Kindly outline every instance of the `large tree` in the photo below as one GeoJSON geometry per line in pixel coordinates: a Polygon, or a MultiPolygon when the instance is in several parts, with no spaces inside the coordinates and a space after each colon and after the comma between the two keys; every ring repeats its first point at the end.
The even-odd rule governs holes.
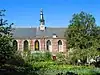
{"type": "MultiPolygon", "coordinates": [[[[16,51],[12,44],[12,39],[13,41],[12,34],[12,27],[13,23],[9,25],[7,22],[7,20],[4,20],[3,16],[5,15],[2,13],[6,11],[4,10],[0,10],[0,18],[1,16],[0,21],[0,75],[38,75],[35,71],[35,70],[32,65],[27,63],[28,62],[25,62],[20,53],[16,51]]],[[[38,70],[39,72],[39,69],[38,70]]]]}
{"type": "Polygon", "coordinates": [[[5,64],[6,62],[7,61],[13,57],[11,56],[13,56],[15,51],[14,50],[11,44],[12,40],[11,30],[12,30],[11,26],[13,23],[9,25],[7,22],[7,20],[4,20],[3,18],[4,14],[2,13],[6,11],[4,10],[0,10],[0,64],[5,64]]]}
{"type": "Polygon", "coordinates": [[[86,13],[82,11],[83,12],[78,13],[73,15],[72,20],[70,20],[70,24],[66,30],[65,34],[67,42],[68,48],[70,49],[68,53],[69,53],[70,64],[71,63],[77,63],[75,62],[79,59],[81,60],[83,64],[87,62],[87,58],[89,59],[94,58],[94,60],[96,56],[100,55],[100,51],[97,50],[100,50],[100,27],[96,26],[95,22],[95,18],[90,14],[86,13]],[[71,50],[70,48],[72,48],[72,52],[71,50]]]}
{"type": "Polygon", "coordinates": [[[97,28],[95,22],[95,18],[90,14],[86,13],[82,11],[83,12],[78,13],[73,15],[72,20],[70,20],[70,24],[67,29],[65,34],[66,36],[67,41],[68,45],[68,48],[77,48],[84,49],[89,48],[94,45],[95,38],[97,35],[97,28]]]}

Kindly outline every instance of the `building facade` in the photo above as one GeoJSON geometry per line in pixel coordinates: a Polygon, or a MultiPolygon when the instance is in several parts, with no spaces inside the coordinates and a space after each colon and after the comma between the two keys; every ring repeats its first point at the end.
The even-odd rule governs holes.
{"type": "Polygon", "coordinates": [[[45,22],[42,8],[40,11],[40,21],[39,19],[40,23],[40,26],[35,28],[31,27],[32,28],[14,28],[13,31],[13,36],[14,40],[13,41],[13,45],[15,46],[16,50],[24,51],[25,49],[25,51],[29,50],[34,51],[49,51],[54,53],[59,52],[66,52],[66,41],[64,37],[64,33],[66,29],[67,28],[63,28],[59,27],[60,28],[47,27],[45,26],[45,22]]]}

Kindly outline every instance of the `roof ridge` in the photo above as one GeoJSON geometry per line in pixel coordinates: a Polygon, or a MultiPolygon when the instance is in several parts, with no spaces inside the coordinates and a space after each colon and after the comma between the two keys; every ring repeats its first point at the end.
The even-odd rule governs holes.
{"type": "Polygon", "coordinates": [[[66,27],[45,27],[48,28],[68,28],[66,27]]]}
{"type": "MultiPolygon", "coordinates": [[[[30,28],[28,27],[12,27],[15,28],[24,28],[22,29],[26,28],[30,28]]],[[[30,27],[33,28],[37,28],[35,27],[30,27]]]]}

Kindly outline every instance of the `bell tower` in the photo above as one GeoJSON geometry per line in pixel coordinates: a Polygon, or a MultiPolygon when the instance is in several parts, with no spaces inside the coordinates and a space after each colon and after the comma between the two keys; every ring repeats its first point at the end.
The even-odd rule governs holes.
{"type": "Polygon", "coordinates": [[[40,23],[40,30],[43,30],[44,32],[45,28],[45,22],[43,14],[43,9],[41,7],[40,14],[40,21],[39,19],[40,23]]]}

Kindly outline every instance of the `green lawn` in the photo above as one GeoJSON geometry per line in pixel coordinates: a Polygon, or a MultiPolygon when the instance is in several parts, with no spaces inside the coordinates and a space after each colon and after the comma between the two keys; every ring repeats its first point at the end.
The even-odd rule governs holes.
{"type": "Polygon", "coordinates": [[[62,73],[60,72],[64,73],[69,72],[73,72],[79,75],[95,75],[100,74],[100,68],[96,68],[92,66],[80,66],[66,65],[58,65],[53,62],[49,61],[50,62],[35,62],[33,65],[33,67],[39,68],[40,66],[41,70],[41,74],[42,73],[46,75],[56,75],[58,73],[62,73]]]}

